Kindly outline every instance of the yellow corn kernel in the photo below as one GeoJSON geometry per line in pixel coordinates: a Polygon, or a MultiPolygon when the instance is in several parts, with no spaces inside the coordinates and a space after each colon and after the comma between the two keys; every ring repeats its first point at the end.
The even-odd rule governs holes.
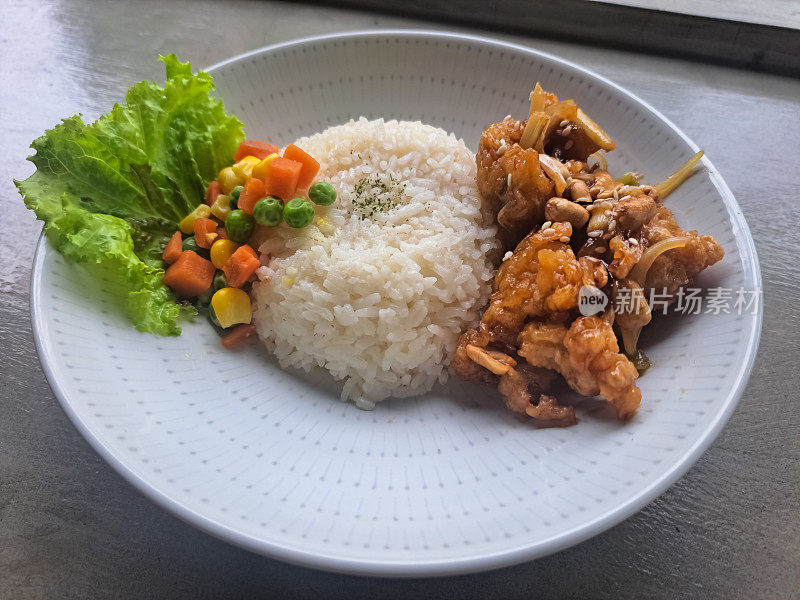
{"type": "Polygon", "coordinates": [[[224,194],[229,194],[232,189],[238,185],[243,185],[245,180],[245,179],[236,174],[233,167],[226,167],[219,172],[217,180],[224,194]]]}
{"type": "Polygon", "coordinates": [[[256,165],[252,169],[251,173],[251,177],[261,179],[263,180],[266,173],[266,167],[273,159],[278,157],[278,153],[272,153],[262,160],[256,165]]]}
{"type": "Polygon", "coordinates": [[[213,294],[211,301],[211,305],[220,324],[224,328],[237,324],[247,324],[251,323],[252,313],[250,299],[247,293],[238,288],[224,287],[213,294]]]}
{"type": "Polygon", "coordinates": [[[223,239],[217,239],[212,245],[210,251],[210,258],[213,265],[218,269],[222,269],[225,264],[230,257],[236,250],[239,245],[231,240],[223,239]]]}
{"type": "Polygon", "coordinates": [[[208,218],[211,214],[211,207],[205,204],[200,204],[179,223],[179,228],[182,233],[187,234],[192,234],[194,231],[194,225],[196,220],[200,218],[208,218]]]}
{"type": "Polygon", "coordinates": [[[222,221],[225,221],[230,210],[229,200],[230,200],[229,196],[222,194],[220,194],[211,206],[211,214],[218,219],[222,221]]]}
{"type": "Polygon", "coordinates": [[[246,156],[231,167],[237,175],[246,181],[250,177],[254,167],[262,161],[254,156],[246,156]]]}

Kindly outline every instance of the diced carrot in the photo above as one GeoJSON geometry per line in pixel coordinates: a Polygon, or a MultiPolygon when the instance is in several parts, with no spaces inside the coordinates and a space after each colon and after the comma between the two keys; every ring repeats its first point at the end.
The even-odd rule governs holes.
{"type": "Polygon", "coordinates": [[[210,248],[212,243],[217,239],[217,225],[216,221],[204,217],[196,220],[194,224],[194,234],[197,245],[202,248],[210,248]]]}
{"type": "Polygon", "coordinates": [[[170,239],[163,252],[163,260],[169,264],[174,263],[179,257],[182,251],[182,237],[180,231],[176,231],[170,239]]]}
{"type": "Polygon", "coordinates": [[[210,206],[215,202],[217,197],[223,192],[217,180],[210,183],[206,191],[205,198],[205,203],[210,206]]]}
{"type": "Polygon", "coordinates": [[[300,148],[291,143],[284,151],[283,157],[301,163],[302,169],[298,180],[297,187],[301,189],[307,189],[311,184],[314,178],[317,174],[320,168],[320,163],[300,148]]]}
{"type": "Polygon", "coordinates": [[[244,140],[238,147],[234,155],[234,162],[238,162],[243,158],[247,156],[254,156],[260,159],[266,158],[268,155],[279,151],[279,148],[275,145],[264,142],[253,140],[244,140]]]}
{"type": "Polygon", "coordinates": [[[224,347],[229,350],[233,350],[240,346],[255,334],[255,327],[251,324],[241,324],[233,328],[230,333],[221,338],[221,342],[224,347]]]}
{"type": "Polygon", "coordinates": [[[249,178],[245,184],[238,200],[238,208],[250,214],[253,214],[255,203],[266,195],[264,182],[262,180],[255,178],[249,178]]]}
{"type": "Polygon", "coordinates": [[[266,194],[280,198],[286,201],[292,199],[296,191],[300,174],[303,168],[303,164],[297,161],[281,157],[277,157],[269,162],[264,171],[264,181],[266,194]]]}
{"type": "Polygon", "coordinates": [[[245,284],[250,277],[260,265],[260,262],[255,251],[249,245],[242,245],[232,254],[223,267],[227,282],[230,287],[240,287],[245,284]]]}
{"type": "Polygon", "coordinates": [[[196,296],[210,288],[214,277],[215,269],[212,263],[190,250],[182,251],[176,262],[167,269],[163,279],[163,283],[173,289],[179,296],[187,298],[196,296]]]}

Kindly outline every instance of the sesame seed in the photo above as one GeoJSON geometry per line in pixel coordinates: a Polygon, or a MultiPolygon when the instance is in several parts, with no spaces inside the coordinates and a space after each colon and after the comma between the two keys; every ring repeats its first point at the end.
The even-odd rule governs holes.
{"type": "Polygon", "coordinates": [[[565,119],[559,123],[559,127],[563,128],[568,125],[569,125],[569,121],[565,119]]]}
{"type": "Polygon", "coordinates": [[[511,185],[511,181],[512,175],[510,172],[507,177],[507,186],[509,186],[511,185]]]}
{"type": "Polygon", "coordinates": [[[543,230],[542,231],[543,234],[550,235],[555,233],[555,229],[551,228],[547,228],[543,230]]]}
{"type": "Polygon", "coordinates": [[[551,227],[552,223],[551,221],[547,221],[542,224],[541,229],[546,229],[551,227]]]}
{"type": "Polygon", "coordinates": [[[620,201],[624,201],[632,198],[633,197],[629,194],[628,194],[619,199],[620,201]]]}
{"type": "Polygon", "coordinates": [[[573,129],[571,125],[567,125],[569,126],[564,127],[563,131],[563,135],[567,136],[568,135],[571,133],[572,129],[573,129]]]}
{"type": "Polygon", "coordinates": [[[507,251],[504,256],[503,259],[503,261],[505,261],[509,259],[513,254],[513,252],[511,251],[507,251]]]}
{"type": "Polygon", "coordinates": [[[607,248],[602,246],[600,246],[595,248],[595,251],[602,253],[606,252],[607,248]]]}
{"type": "Polygon", "coordinates": [[[595,230],[588,233],[588,237],[594,238],[600,236],[602,232],[601,230],[595,230]]]}
{"type": "Polygon", "coordinates": [[[639,241],[634,238],[629,238],[629,240],[628,240],[630,244],[636,246],[640,243],[637,242],[639,241]]]}
{"type": "Polygon", "coordinates": [[[503,120],[507,120],[512,118],[512,116],[513,115],[509,114],[505,116],[503,120]]]}
{"type": "Polygon", "coordinates": [[[565,150],[569,150],[574,144],[573,140],[569,140],[565,143],[564,148],[565,150]]]}
{"type": "Polygon", "coordinates": [[[570,237],[568,236],[562,236],[558,239],[560,239],[560,241],[564,243],[568,243],[570,241],[570,237]]]}

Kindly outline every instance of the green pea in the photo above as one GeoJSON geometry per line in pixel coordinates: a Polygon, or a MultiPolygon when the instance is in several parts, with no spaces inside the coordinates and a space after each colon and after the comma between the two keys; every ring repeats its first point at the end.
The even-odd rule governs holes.
{"type": "Polygon", "coordinates": [[[228,287],[227,278],[223,272],[218,272],[214,278],[211,290],[216,291],[225,287],[228,287]]]}
{"type": "Polygon", "coordinates": [[[228,238],[239,243],[245,243],[252,233],[255,225],[254,217],[242,210],[233,210],[229,213],[225,222],[225,228],[228,238]]]}
{"type": "Polygon", "coordinates": [[[230,210],[238,210],[238,202],[240,195],[243,190],[243,186],[235,186],[228,195],[229,199],[229,204],[230,210]]]}
{"type": "Polygon", "coordinates": [[[287,203],[284,208],[283,215],[285,221],[291,228],[302,228],[307,226],[313,221],[314,215],[314,205],[306,199],[302,198],[294,198],[287,203]]]}
{"type": "Polygon", "coordinates": [[[329,182],[317,182],[311,186],[308,192],[308,198],[315,204],[323,206],[327,206],[333,203],[337,197],[337,193],[334,187],[329,182]]]}
{"type": "Polygon", "coordinates": [[[209,258],[209,250],[198,246],[194,237],[195,236],[191,236],[186,238],[182,242],[182,250],[184,251],[189,250],[194,252],[204,258],[209,258]]]}
{"type": "Polygon", "coordinates": [[[277,226],[282,222],[284,209],[282,201],[273,197],[267,197],[259,200],[254,207],[254,217],[257,223],[267,226],[277,226]]]}

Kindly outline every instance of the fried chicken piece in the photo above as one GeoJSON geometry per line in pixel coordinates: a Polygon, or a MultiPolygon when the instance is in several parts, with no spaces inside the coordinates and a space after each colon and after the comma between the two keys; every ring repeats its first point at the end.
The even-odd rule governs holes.
{"type": "Polygon", "coordinates": [[[627,239],[620,235],[611,238],[608,242],[608,246],[613,254],[613,258],[611,263],[608,268],[609,273],[618,279],[626,278],[631,270],[640,259],[643,252],[643,245],[637,241],[635,243],[627,239]]]}
{"type": "MultiPolygon", "coordinates": [[[[496,384],[507,408],[513,412],[534,416],[542,423],[561,426],[576,423],[573,407],[558,406],[554,398],[543,395],[549,388],[555,375],[552,371],[523,364],[519,365],[513,357],[498,351],[463,342],[459,347],[455,358],[451,365],[462,378],[473,381],[496,384]],[[539,397],[539,402],[534,404],[531,399],[539,397]]],[[[471,330],[472,338],[477,342],[478,330],[471,330]]]]}
{"type": "Polygon", "coordinates": [[[537,405],[531,405],[526,408],[526,414],[545,426],[565,427],[573,425],[577,423],[577,419],[575,415],[575,410],[573,406],[559,405],[553,396],[542,394],[539,399],[537,405]]]}
{"type": "Polygon", "coordinates": [[[505,249],[513,248],[531,229],[544,221],[544,205],[554,194],[554,185],[544,172],[539,162],[539,153],[532,149],[524,149],[518,144],[526,123],[507,117],[504,121],[490,125],[482,134],[476,159],[477,165],[477,183],[482,198],[499,224],[499,237],[505,249]]]}
{"type": "Polygon", "coordinates": [[[474,361],[469,354],[468,347],[487,348],[491,341],[491,336],[484,326],[473,329],[469,329],[462,334],[455,352],[450,364],[451,368],[458,377],[466,381],[477,383],[483,383],[496,384],[497,380],[496,374],[474,361]]]}
{"type": "Polygon", "coordinates": [[[619,327],[625,329],[634,329],[646,326],[652,320],[652,313],[642,288],[638,283],[630,279],[624,278],[613,281],[611,297],[615,313],[615,324],[619,327]]]}
{"type": "Polygon", "coordinates": [[[648,270],[644,286],[646,290],[654,290],[659,293],[665,291],[673,300],[679,288],[688,284],[698,273],[722,259],[725,251],[711,235],[700,235],[696,231],[683,231],[676,222],[673,213],[665,207],[659,206],[650,221],[641,228],[642,242],[646,247],[650,247],[662,240],[673,237],[686,237],[690,239],[684,247],[672,249],[659,256],[648,270]]]}
{"type": "Polygon", "coordinates": [[[552,322],[568,320],[571,310],[577,306],[580,289],[584,284],[602,288],[608,281],[608,275],[602,262],[588,257],[576,258],[567,242],[562,241],[571,235],[570,223],[560,222],[547,229],[531,232],[501,266],[494,280],[494,291],[478,328],[469,330],[462,335],[451,365],[454,372],[464,380],[489,383],[497,382],[499,390],[509,408],[516,412],[524,412],[540,420],[571,424],[576,420],[572,408],[557,405],[554,400],[545,398],[540,408],[542,394],[549,386],[549,378],[544,370],[531,368],[538,365],[518,365],[514,357],[520,333],[528,317],[546,318],[552,322]],[[534,414],[528,413],[528,407],[535,407],[534,414]]]}
{"type": "Polygon", "coordinates": [[[562,324],[544,323],[536,321],[529,323],[519,336],[519,354],[532,365],[552,369],[560,373],[572,389],[584,396],[599,395],[606,399],[615,407],[618,419],[629,419],[640,406],[641,393],[635,382],[638,375],[636,368],[619,350],[617,340],[610,323],[599,317],[589,316],[576,319],[569,328],[562,324]]]}
{"type": "MultiPolygon", "coordinates": [[[[503,398],[507,407],[513,412],[521,414],[528,414],[528,410],[536,407],[552,383],[555,375],[552,371],[522,363],[515,368],[511,368],[499,377],[498,390],[503,398]],[[533,403],[533,398],[538,398],[537,404],[533,403]]],[[[538,411],[540,420],[574,421],[574,411],[573,407],[560,406],[552,402],[538,411]]]]}
{"type": "Polygon", "coordinates": [[[482,133],[476,158],[477,168],[477,185],[482,198],[490,203],[494,214],[497,214],[504,203],[502,196],[507,186],[507,173],[499,163],[499,158],[506,152],[500,148],[509,148],[519,143],[526,123],[511,118],[507,118],[500,122],[489,125],[482,133]]]}
{"type": "Polygon", "coordinates": [[[529,416],[535,419],[538,425],[549,427],[558,427],[569,426],[577,423],[574,406],[559,405],[556,399],[552,396],[541,393],[541,384],[543,373],[548,382],[554,375],[551,370],[539,369],[523,364],[520,369],[511,369],[500,377],[498,388],[507,406],[511,411],[529,416]],[[537,396],[538,400],[534,403],[531,398],[537,396]]]}
{"type": "Polygon", "coordinates": [[[568,243],[563,241],[570,238],[572,230],[570,223],[560,222],[547,229],[534,231],[524,238],[512,254],[500,267],[494,281],[494,289],[489,305],[482,318],[481,327],[490,334],[491,342],[503,344],[508,347],[515,347],[517,336],[526,318],[546,315],[552,320],[563,320],[567,318],[567,311],[577,306],[580,287],[587,284],[602,287],[607,283],[607,274],[602,264],[588,257],[577,259],[568,243]]]}

